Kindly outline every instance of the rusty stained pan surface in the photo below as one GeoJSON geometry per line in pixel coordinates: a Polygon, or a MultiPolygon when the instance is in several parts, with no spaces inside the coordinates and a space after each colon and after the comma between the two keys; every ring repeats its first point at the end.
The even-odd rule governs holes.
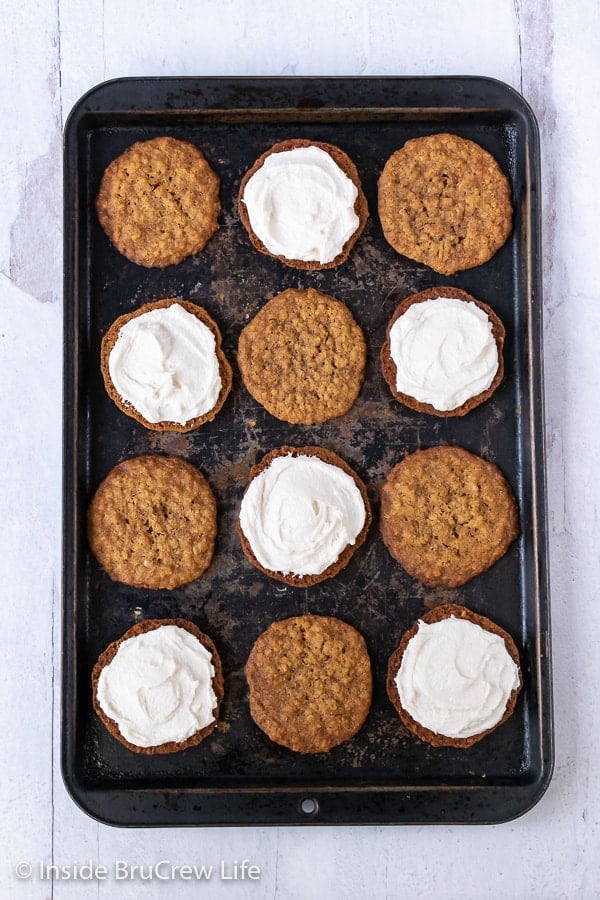
{"type": "Polygon", "coordinates": [[[510,819],[531,807],[546,789],[553,766],[544,472],[539,221],[539,151],[535,119],[520,96],[503,84],[480,78],[268,79],[156,79],[110,81],[87,94],[72,112],[65,135],[65,333],[63,675],[63,775],[74,798],[91,816],[120,825],[157,825],[311,823],[492,822],[510,819]],[[409,451],[443,443],[460,445],[501,466],[519,500],[522,536],[493,568],[457,590],[428,589],[406,574],[388,553],[378,532],[379,494],[386,473],[409,451]],[[515,221],[509,242],[485,265],[447,278],[398,255],[384,240],[377,214],[376,182],[387,157],[409,138],[447,130],[478,142],[494,155],[512,183],[515,221]],[[524,686],[515,714],[504,726],[468,750],[434,749],[406,733],[385,693],[386,661],[405,630],[428,608],[446,602],[461,603],[493,619],[513,635],[521,652],[524,686]],[[291,588],[262,574],[245,560],[235,528],[239,506],[250,469],[268,450],[284,444],[325,446],[342,455],[366,482],[375,518],[366,542],[339,576],[306,589],[291,588]],[[88,552],[85,531],[85,508],[99,482],[118,461],[143,453],[176,453],[195,463],[207,477],[218,499],[219,531],[214,562],[204,577],[175,591],[142,590],[111,582],[88,552]],[[199,746],[179,754],[152,756],[132,754],[109,735],[91,709],[90,670],[101,651],[140,618],[187,617],[213,637],[223,660],[226,692],[219,729],[199,746]],[[374,699],[366,724],[353,740],[325,754],[301,756],[272,743],[250,720],[243,667],[255,638],[274,620],[308,612],[338,616],[358,628],[366,640],[374,668],[374,699]],[[239,331],[269,298],[286,288],[311,286],[344,300],[361,326],[369,343],[366,381],[354,408],[342,418],[311,427],[280,423],[253,400],[242,385],[235,361],[239,331]],[[114,319],[146,302],[170,296],[199,302],[218,323],[234,373],[233,389],[217,419],[188,435],[151,432],[118,411],[104,391],[99,363],[101,338],[114,319]],[[318,272],[294,270],[253,250],[237,213],[237,190],[243,174],[269,145],[293,136],[338,144],[356,163],[369,204],[370,221],[345,265],[318,272]],[[438,419],[407,410],[393,399],[380,371],[379,354],[387,323],[400,299],[439,283],[460,287],[492,306],[506,325],[505,380],[492,399],[463,418],[438,419]],[[166,134],[197,143],[221,179],[222,225],[203,253],[162,270],[137,267],[112,248],[96,220],[93,203],[104,167],[132,142],[166,134]],[[316,801],[310,814],[301,807],[306,798],[316,801]]]}

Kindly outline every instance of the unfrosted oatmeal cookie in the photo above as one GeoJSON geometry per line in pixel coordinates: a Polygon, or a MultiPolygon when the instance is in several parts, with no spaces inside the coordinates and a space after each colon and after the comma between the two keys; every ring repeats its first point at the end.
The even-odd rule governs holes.
{"type": "Polygon", "coordinates": [[[212,561],[217,531],[216,503],[211,488],[202,473],[194,466],[182,458],[174,456],[149,455],[130,458],[120,463],[112,469],[98,487],[88,508],[87,521],[89,545],[98,562],[112,579],[132,586],[157,589],[172,589],[196,579],[206,571],[212,561]]]}
{"type": "Polygon", "coordinates": [[[188,142],[165,136],[134,143],[109,164],[103,175],[96,201],[96,208],[100,224],[115,247],[132,262],[148,267],[162,267],[179,263],[188,256],[200,252],[219,228],[218,219],[221,209],[219,195],[220,181],[199,148],[188,142]]]}
{"type": "Polygon", "coordinates": [[[516,499],[505,477],[497,466],[460,447],[452,446],[436,446],[409,454],[389,472],[382,489],[380,526],[383,539],[390,553],[408,573],[428,586],[451,588],[458,587],[483,572],[504,555],[519,533],[518,514],[516,499]]]}
{"type": "Polygon", "coordinates": [[[370,709],[372,697],[372,676],[370,660],[363,637],[355,628],[337,618],[314,615],[304,615],[272,623],[256,640],[245,667],[252,718],[271,740],[299,753],[314,753],[325,752],[350,739],[360,730],[370,709]]]}
{"type": "Polygon", "coordinates": [[[291,288],[270,299],[241,332],[238,348],[238,362],[244,383],[250,394],[274,416],[290,423],[310,425],[340,416],[349,411],[358,396],[364,379],[366,363],[366,344],[363,333],[347,306],[342,301],[311,288],[304,290],[291,288]]]}
{"type": "Polygon", "coordinates": [[[512,229],[512,211],[510,183],[491,154],[474,142],[449,133],[440,133],[410,140],[387,159],[378,183],[378,204],[379,216],[386,239],[398,253],[430,267],[441,274],[448,275],[485,263],[504,245],[512,229]]]}

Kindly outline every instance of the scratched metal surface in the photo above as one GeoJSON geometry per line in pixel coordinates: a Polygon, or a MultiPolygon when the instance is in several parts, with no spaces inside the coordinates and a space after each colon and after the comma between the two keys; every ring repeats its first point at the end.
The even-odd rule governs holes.
{"type": "Polygon", "coordinates": [[[550,724],[539,708],[546,676],[538,671],[541,651],[540,596],[536,560],[544,546],[531,486],[540,489],[534,414],[535,325],[530,308],[531,168],[529,122],[509,104],[500,108],[449,110],[444,107],[392,112],[366,107],[356,111],[347,86],[312,84],[320,103],[268,114],[263,107],[283,104],[272,82],[237,84],[229,92],[229,106],[247,110],[236,117],[229,111],[198,114],[209,90],[169,87],[156,114],[144,116],[129,109],[145,83],[123,81],[75,116],[66,153],[66,188],[67,286],[73,305],[67,325],[65,460],[65,663],[63,769],[73,790],[94,795],[93,814],[125,824],[187,824],[206,821],[268,822],[303,818],[280,807],[288,790],[321,796],[315,821],[328,821],[326,792],[359,788],[370,796],[416,785],[418,798],[401,805],[364,806],[344,815],[339,804],[329,814],[332,821],[489,821],[503,817],[505,797],[545,778],[550,724]],[[379,491],[386,473],[408,452],[441,443],[458,444],[500,465],[519,498],[523,534],[499,563],[464,587],[450,591],[425,588],[391,559],[379,535],[379,491]],[[434,749],[408,735],[384,693],[387,660],[403,632],[427,608],[445,602],[463,603],[497,621],[514,635],[522,654],[525,687],[515,714],[506,725],[469,750],[434,749]],[[487,265],[447,278],[400,256],[384,241],[376,210],[376,181],[387,157],[409,138],[445,129],[477,141],[494,155],[512,182],[516,221],[509,241],[487,265]],[[269,450],[283,444],[324,446],[339,452],[367,483],[375,518],[366,542],[339,576],[307,589],[290,588],[258,572],[244,557],[234,526],[250,468],[269,450]],[[87,551],[84,528],[85,507],[100,480],[120,460],[145,453],[179,453],[202,469],[216,494],[220,528],[214,560],[205,577],[174,591],[146,591],[111,582],[87,551]],[[212,636],[223,659],[225,696],[219,730],[199,746],[179,754],[151,757],[130,753],[108,734],[92,710],[88,676],[99,653],[139,618],[187,617],[212,636]],[[243,668],[252,643],[271,621],[306,612],[336,615],[357,627],[366,639],[374,670],[374,703],[364,728],[353,740],[325,754],[302,757],[272,743],[250,719],[243,668]],[[100,340],[114,318],[146,302],[170,296],[200,302],[219,324],[234,373],[233,389],[217,419],[188,435],[155,434],[119,412],[104,391],[99,364],[100,340]],[[346,302],[365,333],[369,350],[366,379],[359,398],[348,415],[313,427],[288,425],[270,416],[244,389],[234,360],[240,330],[268,299],[286,288],[313,286],[346,302]],[[344,266],[316,273],[292,269],[253,250],[237,214],[237,191],[242,175],[272,143],[294,136],[339,144],[357,164],[371,212],[367,228],[344,266]],[[457,285],[493,306],[507,328],[504,382],[491,400],[462,419],[435,419],[404,408],[392,398],[380,372],[379,353],[388,321],[401,298],[436,284],[457,285]],[[221,179],[221,228],[201,254],[163,270],[144,269],[129,262],[110,245],[96,219],[92,204],[105,166],[131,143],[166,133],[198,144],[221,179]],[[197,790],[211,796],[207,807],[189,806],[197,790]],[[256,790],[263,802],[247,805],[256,790]],[[245,805],[237,802],[236,790],[245,792],[245,805]],[[139,796],[156,798],[149,806],[139,796]]]}

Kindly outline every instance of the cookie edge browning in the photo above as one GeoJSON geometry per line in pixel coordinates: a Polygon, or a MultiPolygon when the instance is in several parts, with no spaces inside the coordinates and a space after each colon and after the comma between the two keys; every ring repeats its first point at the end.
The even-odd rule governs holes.
{"type": "Polygon", "coordinates": [[[133,587],[151,590],[171,590],[190,583],[203,575],[209,568],[213,560],[218,530],[218,512],[216,499],[213,491],[208,481],[200,469],[182,457],[170,454],[162,454],[144,454],[128,458],[116,464],[101,481],[94,492],[86,510],[86,528],[89,547],[94,557],[102,569],[111,580],[133,587]],[[101,523],[96,522],[95,511],[95,501],[101,490],[117,470],[124,470],[138,464],[138,460],[151,461],[158,460],[168,460],[177,467],[184,468],[189,471],[202,489],[205,495],[205,499],[209,500],[213,511],[213,521],[214,525],[210,553],[201,569],[197,570],[193,576],[182,580],[178,578],[161,579],[162,583],[149,583],[147,579],[143,581],[125,581],[116,575],[114,565],[109,569],[105,564],[106,560],[104,552],[98,553],[98,546],[97,535],[100,530],[101,523]]]}
{"type": "Polygon", "coordinates": [[[381,492],[380,532],[385,545],[391,555],[409,575],[428,587],[457,588],[486,571],[507,553],[510,546],[520,535],[519,513],[517,499],[505,475],[498,466],[459,446],[451,445],[437,445],[426,449],[420,449],[408,454],[387,473],[381,492]],[[473,458],[481,463],[483,469],[488,475],[492,474],[506,494],[509,514],[507,518],[506,538],[491,556],[491,560],[482,568],[471,566],[467,574],[459,577],[454,576],[424,577],[422,571],[416,574],[417,568],[406,561],[406,556],[401,559],[390,537],[388,524],[389,518],[385,513],[387,502],[386,496],[393,473],[409,458],[428,453],[432,457],[446,456],[451,451],[454,456],[461,456],[469,461],[473,458]]]}
{"type": "Polygon", "coordinates": [[[222,702],[224,697],[224,682],[221,659],[212,639],[190,621],[182,618],[152,619],[142,621],[132,626],[118,639],[110,644],[100,655],[93,668],[91,677],[93,704],[94,710],[111,735],[127,748],[135,753],[147,755],[167,754],[181,751],[200,743],[217,727],[222,702]],[[189,632],[211,653],[215,674],[212,678],[212,686],[217,699],[217,705],[213,711],[214,721],[188,737],[185,741],[179,742],[173,741],[149,747],[141,747],[128,741],[121,733],[117,722],[109,717],[102,709],[97,698],[97,690],[100,673],[114,658],[120,646],[125,640],[166,625],[175,625],[189,632]]]}
{"type": "Polygon", "coordinates": [[[421,740],[435,747],[467,748],[475,744],[504,724],[514,712],[517,700],[523,686],[523,679],[519,653],[515,642],[510,634],[490,619],[474,612],[466,607],[453,604],[443,604],[423,614],[403,635],[398,646],[389,657],[386,682],[387,694],[402,722],[411,733],[421,740]],[[409,642],[417,633],[420,621],[430,624],[443,620],[452,616],[469,621],[480,626],[486,630],[503,638],[507,651],[517,666],[519,675],[519,685],[513,689],[508,700],[504,714],[497,724],[481,732],[466,738],[452,738],[432,731],[418,723],[402,706],[395,680],[400,667],[403,655],[409,642]]]}
{"type": "Polygon", "coordinates": [[[377,201],[378,215],[385,240],[397,253],[414,262],[426,266],[441,275],[449,276],[487,263],[505,245],[513,230],[515,210],[512,200],[512,186],[510,180],[503,170],[493,154],[475,141],[461,136],[452,132],[437,132],[433,134],[409,139],[386,159],[377,183],[377,201]],[[462,263],[454,264],[450,261],[441,268],[435,266],[421,258],[409,255],[405,252],[405,248],[399,249],[388,237],[389,229],[388,220],[393,217],[385,209],[382,216],[382,185],[386,186],[387,176],[386,169],[393,159],[418,144],[425,142],[430,142],[434,138],[450,138],[454,141],[477,148],[476,152],[481,154],[482,159],[490,160],[498,175],[498,185],[502,187],[500,191],[502,201],[506,207],[506,224],[503,229],[504,237],[500,242],[490,242],[491,252],[486,251],[479,259],[466,265],[462,263]]]}
{"type": "Polygon", "coordinates": [[[233,377],[231,367],[222,347],[222,335],[216,323],[203,307],[190,301],[168,298],[147,303],[133,311],[119,316],[111,325],[103,337],[101,345],[101,369],[107,393],[119,409],[149,430],[187,433],[214,419],[221,409],[231,390],[233,377]],[[173,305],[179,305],[198,319],[209,328],[215,339],[215,347],[221,380],[221,389],[215,405],[207,413],[189,420],[184,424],[165,420],[155,423],[151,423],[117,392],[109,372],[109,356],[117,340],[121,329],[128,321],[159,308],[167,308],[173,305]]]}
{"type": "Polygon", "coordinates": [[[160,269],[179,264],[189,257],[201,252],[220,228],[219,220],[222,210],[222,206],[220,198],[221,180],[208,161],[202,150],[193,142],[166,135],[160,135],[153,138],[137,141],[127,147],[107,165],[102,175],[98,192],[94,201],[94,205],[99,223],[111,244],[119,253],[131,262],[142,267],[160,269]],[[119,166],[123,164],[142,147],[151,144],[164,146],[176,144],[187,149],[188,154],[205,163],[208,169],[208,178],[211,194],[210,202],[214,205],[211,227],[208,228],[209,234],[203,241],[198,241],[191,251],[166,253],[161,255],[158,262],[147,262],[147,254],[138,251],[134,243],[133,250],[129,245],[125,250],[121,241],[117,245],[112,222],[114,216],[109,210],[108,196],[109,187],[119,170],[119,166]]]}
{"type": "Polygon", "coordinates": [[[264,568],[256,558],[241,526],[238,512],[236,527],[243,551],[250,562],[265,575],[294,587],[308,587],[335,576],[344,569],[354,554],[364,543],[372,521],[372,513],[365,484],[352,467],[335,452],[318,446],[295,447],[285,445],[270,451],[251,469],[244,493],[245,494],[252,480],[270,465],[275,458],[282,456],[312,456],[341,469],[353,479],[362,497],[365,509],[365,522],[354,543],[346,545],[335,562],[320,574],[299,576],[287,575],[264,568]]]}
{"type": "Polygon", "coordinates": [[[307,754],[325,753],[350,740],[362,729],[372,706],[373,694],[373,667],[364,637],[358,629],[335,616],[308,613],[272,622],[255,640],[244,668],[244,672],[248,686],[248,696],[251,717],[256,725],[271,741],[296,753],[307,754]],[[256,660],[260,653],[263,645],[269,638],[269,634],[284,633],[290,623],[312,621],[317,620],[351,636],[368,665],[368,698],[362,708],[357,712],[356,721],[341,737],[322,742],[317,746],[302,739],[302,735],[298,734],[298,739],[289,740],[284,728],[273,726],[268,708],[259,699],[264,683],[261,669],[256,660]]]}
{"type": "Polygon", "coordinates": [[[416,411],[443,418],[463,416],[489,399],[500,385],[504,377],[504,355],[503,350],[506,333],[503,323],[491,307],[461,289],[443,286],[426,289],[404,299],[396,308],[387,326],[385,340],[380,352],[381,370],[395,400],[416,411]],[[390,354],[390,333],[394,324],[412,305],[441,297],[472,302],[488,316],[492,326],[492,334],[496,343],[498,359],[498,369],[489,388],[477,395],[468,399],[461,405],[451,410],[443,411],[437,409],[431,404],[418,401],[409,395],[399,392],[396,388],[396,376],[397,368],[390,354]]]}
{"type": "Polygon", "coordinates": [[[365,229],[369,216],[368,204],[362,186],[357,167],[345,151],[333,144],[313,140],[297,138],[284,140],[274,144],[260,156],[242,178],[238,194],[238,211],[240,219],[246,230],[253,246],[260,252],[293,268],[311,270],[320,270],[335,267],[347,261],[351,251],[365,229]],[[357,188],[358,194],[354,204],[354,210],[359,220],[357,228],[347,240],[341,252],[332,260],[326,263],[291,259],[284,256],[271,253],[252,229],[243,196],[246,184],[255,172],[262,167],[266,158],[272,154],[310,146],[318,147],[328,154],[357,188]]]}
{"type": "Polygon", "coordinates": [[[280,421],[309,426],[323,423],[342,416],[348,413],[358,398],[364,384],[366,369],[368,348],[363,330],[356,320],[352,312],[345,302],[331,295],[312,287],[304,288],[296,288],[292,287],[284,290],[268,300],[258,311],[254,317],[243,327],[238,340],[237,360],[244,386],[253,399],[262,406],[271,415],[280,421]],[[250,362],[253,356],[249,348],[252,340],[249,329],[260,325],[261,317],[267,316],[270,305],[275,306],[284,302],[291,294],[295,300],[300,295],[311,303],[312,295],[317,295],[315,302],[322,300],[338,305],[344,309],[347,314],[349,323],[356,328],[362,344],[363,356],[362,367],[356,390],[349,401],[339,407],[340,411],[325,417],[313,417],[309,422],[305,419],[285,418],[275,412],[273,403],[268,405],[261,399],[257,395],[254,379],[249,378],[250,365],[246,366],[246,362],[250,362]],[[252,387],[248,384],[249,380],[253,381],[252,387]]]}

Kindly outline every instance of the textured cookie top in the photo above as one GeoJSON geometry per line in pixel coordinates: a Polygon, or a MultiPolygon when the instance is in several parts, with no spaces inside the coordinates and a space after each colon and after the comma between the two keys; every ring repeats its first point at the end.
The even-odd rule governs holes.
{"type": "Polygon", "coordinates": [[[437,446],[408,455],[390,471],[383,486],[381,496],[381,533],[388,550],[409,574],[427,585],[448,588],[458,587],[485,570],[504,555],[519,533],[517,503],[508,482],[498,467],[459,447],[437,446]]]}
{"type": "Polygon", "coordinates": [[[311,288],[304,290],[290,288],[267,302],[241,333],[238,348],[238,362],[244,383],[252,396],[277,418],[292,423],[310,425],[343,415],[350,409],[359,394],[364,378],[366,362],[366,344],[363,334],[346,305],[341,301],[311,288]]]}
{"type": "Polygon", "coordinates": [[[121,316],[113,322],[102,341],[101,352],[101,367],[106,390],[119,409],[151,430],[185,432],[194,430],[215,417],[223,405],[231,388],[232,372],[221,346],[221,334],[216,324],[206,311],[195,303],[171,298],[145,304],[133,312],[121,316]],[[118,354],[119,373],[124,386],[131,385],[152,411],[168,409],[187,410],[187,415],[201,403],[205,411],[189,418],[180,414],[178,422],[154,417],[152,421],[139,410],[130,399],[122,396],[114,380],[115,348],[118,354]],[[154,314],[159,310],[166,310],[176,307],[198,320],[196,330],[180,319],[167,321],[164,316],[158,323],[154,314]],[[141,326],[128,340],[124,350],[120,350],[125,326],[140,320],[141,326]],[[197,333],[198,326],[203,332],[197,333]]]}
{"type": "Polygon", "coordinates": [[[259,157],[242,179],[238,199],[239,215],[254,247],[262,253],[273,257],[292,267],[304,269],[322,269],[336,266],[344,262],[364,229],[368,216],[368,207],[356,167],[347,154],[335,145],[303,139],[289,139],[275,144],[259,157]],[[331,251],[337,240],[339,226],[349,236],[331,251]],[[298,164],[294,161],[298,150],[303,160],[298,164]],[[255,181],[259,179],[262,184],[255,190],[255,181]],[[246,187],[253,181],[247,197],[246,187]],[[303,247],[303,253],[291,247],[303,247]],[[252,221],[257,225],[257,231],[253,228],[252,221]]]}
{"type": "Polygon", "coordinates": [[[255,722],[273,741],[299,753],[325,752],[354,736],[364,723],[370,708],[372,696],[372,677],[370,661],[364,640],[357,630],[335,617],[304,615],[273,623],[255,642],[245,668],[249,689],[250,712],[255,722]]]}
{"type": "Polygon", "coordinates": [[[500,726],[512,715],[522,685],[518,650],[511,636],[493,621],[462,606],[445,604],[427,612],[405,633],[389,660],[386,686],[388,695],[403,723],[413,734],[434,746],[465,748],[473,745],[500,726]],[[439,724],[435,730],[413,717],[407,707],[415,706],[426,712],[439,724]],[[465,736],[452,736],[443,730],[450,722],[454,726],[447,731],[457,730],[457,723],[463,723],[463,730],[474,732],[465,736]],[[445,631],[445,622],[454,626],[445,631]],[[425,640],[420,640],[424,631],[428,631],[425,640]],[[437,625],[443,632],[436,637],[437,625]],[[398,679],[402,670],[404,678],[398,679]]]}
{"type": "Polygon", "coordinates": [[[212,559],[217,532],[216,503],[210,486],[200,471],[181,457],[152,455],[136,457],[124,461],[113,468],[99,486],[88,508],[87,525],[90,548],[102,567],[113,580],[138,587],[171,589],[196,579],[206,571],[212,559]]]}
{"type": "Polygon", "coordinates": [[[202,250],[217,229],[220,210],[219,190],[220,182],[199,148],[188,142],[168,137],[159,137],[146,141],[136,142],[110,163],[103,175],[96,201],[96,209],[100,223],[111,241],[120,252],[134,263],[149,267],[163,267],[181,262],[185,258],[202,250]]]}
{"type": "Polygon", "coordinates": [[[169,619],[145,620],[134,625],[100,655],[92,671],[92,693],[94,709],[110,733],[125,746],[136,753],[151,755],[177,752],[198,744],[213,731],[217,723],[224,690],[221,660],[212,640],[187,619],[169,619]],[[132,640],[131,666],[117,698],[125,715],[141,721],[151,732],[162,733],[173,730],[172,721],[178,718],[194,720],[199,714],[204,719],[204,710],[199,709],[194,681],[198,676],[198,672],[191,672],[188,657],[190,651],[201,660],[206,659],[210,668],[201,663],[202,692],[210,694],[210,720],[205,725],[200,721],[197,729],[181,740],[168,740],[144,746],[128,740],[119,724],[104,708],[105,704],[100,697],[103,691],[101,683],[109,667],[125,643],[132,640]],[[184,659],[181,659],[181,642],[177,642],[173,653],[165,654],[161,648],[142,653],[137,665],[137,639],[154,632],[183,634],[185,649],[184,659]],[[187,633],[201,646],[194,650],[194,642],[184,638],[187,633]],[[158,663],[155,667],[153,656],[158,663]]]}
{"type": "Polygon", "coordinates": [[[297,587],[308,587],[338,574],[365,540],[371,520],[370,506],[365,485],[349,465],[334,452],[320,447],[297,447],[283,446],[268,453],[250,472],[250,479],[241,504],[237,527],[243,550],[252,564],[271,577],[297,587]]]}
{"type": "Polygon", "coordinates": [[[504,373],[503,351],[505,330],[501,320],[488,305],[457,288],[441,286],[428,289],[407,298],[398,305],[387,327],[386,338],[381,350],[381,362],[383,375],[396,399],[414,410],[441,417],[462,416],[489,399],[502,381],[504,373]],[[482,320],[469,323],[464,316],[442,314],[437,323],[435,309],[429,308],[427,320],[417,318],[422,304],[440,299],[453,300],[455,309],[459,311],[461,302],[482,320]],[[455,401],[442,404],[447,408],[442,409],[423,398],[452,397],[455,401]],[[411,323],[401,327],[406,313],[413,318],[411,323]],[[399,389],[398,382],[404,387],[411,386],[412,394],[399,389]],[[470,335],[466,328],[471,328],[476,334],[470,335]],[[401,335],[395,334],[400,324],[401,335]],[[397,359],[403,365],[399,370],[397,359]]]}
{"type": "Polygon", "coordinates": [[[378,183],[378,210],[385,237],[395,251],[446,275],[486,263],[506,241],[512,228],[511,185],[494,158],[478,144],[452,134],[442,133],[410,140],[387,160],[378,183]]]}

